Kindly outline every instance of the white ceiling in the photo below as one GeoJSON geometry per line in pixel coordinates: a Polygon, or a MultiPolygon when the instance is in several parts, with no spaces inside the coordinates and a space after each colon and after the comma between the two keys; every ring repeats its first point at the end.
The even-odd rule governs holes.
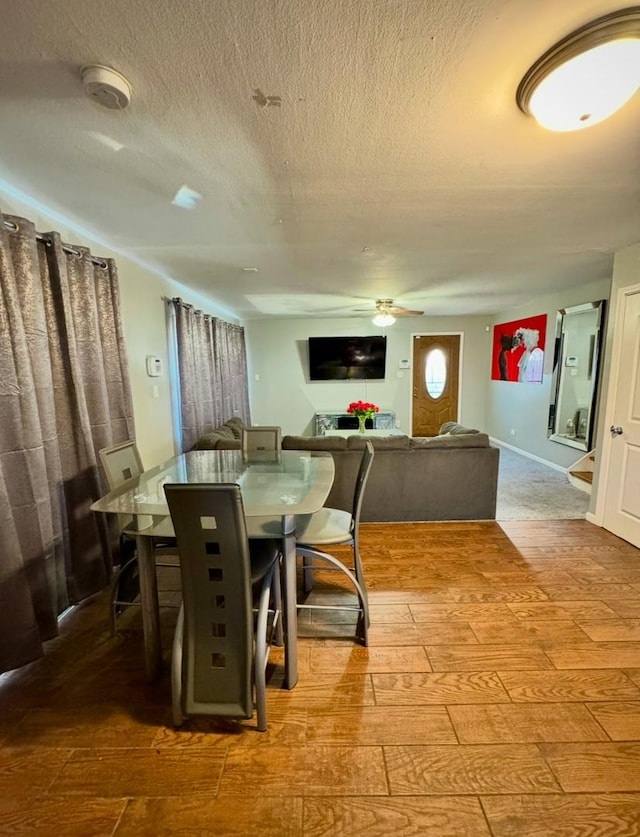
{"type": "Polygon", "coordinates": [[[383,296],[430,314],[488,313],[521,305],[540,294],[610,276],[613,252],[640,239],[640,94],[610,120],[576,134],[547,133],[517,109],[514,91],[527,68],[561,36],[620,5],[606,0],[134,0],[55,0],[16,0],[3,6],[0,63],[0,177],[124,251],[214,299],[244,320],[272,315],[347,316],[383,296]],[[134,89],[130,108],[120,113],[102,109],[83,95],[79,69],[86,63],[104,63],[125,74],[134,89]],[[191,210],[171,203],[182,185],[202,195],[191,210]],[[263,105],[267,96],[280,96],[281,106],[263,105]]]}

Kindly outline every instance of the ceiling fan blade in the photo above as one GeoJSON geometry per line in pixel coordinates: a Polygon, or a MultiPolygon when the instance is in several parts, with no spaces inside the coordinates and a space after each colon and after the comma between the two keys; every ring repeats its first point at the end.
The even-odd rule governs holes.
{"type": "Polygon", "coordinates": [[[396,316],[420,316],[425,313],[420,310],[415,310],[393,305],[393,300],[389,299],[379,299],[375,301],[375,308],[368,307],[366,308],[352,308],[354,312],[369,314],[373,315],[378,314],[388,314],[396,316]]]}
{"type": "Polygon", "coordinates": [[[404,308],[395,306],[393,306],[388,309],[389,313],[396,316],[419,316],[424,314],[424,311],[414,310],[404,308]]]}

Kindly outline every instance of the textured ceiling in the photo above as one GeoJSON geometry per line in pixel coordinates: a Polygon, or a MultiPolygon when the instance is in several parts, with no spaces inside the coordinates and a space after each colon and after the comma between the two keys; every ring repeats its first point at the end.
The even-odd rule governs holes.
{"type": "Polygon", "coordinates": [[[430,314],[486,313],[524,304],[538,294],[610,276],[613,252],[640,239],[640,94],[609,121],[572,135],[547,133],[517,109],[514,97],[519,80],[534,60],[563,35],[620,5],[594,0],[307,0],[60,0],[45,10],[41,0],[19,0],[3,7],[0,61],[0,178],[169,276],[210,296],[245,320],[271,315],[348,316],[382,296],[430,314]],[[86,63],[103,63],[123,73],[134,87],[131,107],[122,113],[104,110],[83,95],[79,69],[86,63]],[[171,203],[182,186],[199,194],[191,209],[171,203]]]}

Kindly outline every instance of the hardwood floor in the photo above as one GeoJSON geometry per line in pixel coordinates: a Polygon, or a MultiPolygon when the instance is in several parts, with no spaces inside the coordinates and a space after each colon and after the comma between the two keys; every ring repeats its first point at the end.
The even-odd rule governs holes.
{"type": "MultiPolygon", "coordinates": [[[[372,618],[369,649],[353,644],[348,616],[304,613],[300,627],[300,682],[291,693],[282,689],[282,657],[275,656],[268,694],[269,731],[257,733],[254,722],[191,721],[178,731],[171,726],[169,676],[153,684],[144,683],[138,615],[129,609],[127,626],[114,641],[107,636],[106,593],[81,606],[63,624],[62,635],[50,644],[46,657],[0,681],[0,833],[15,835],[261,835],[265,837],[378,836],[547,837],[551,835],[640,835],[640,551],[583,520],[491,523],[363,525],[363,553],[372,618]]],[[[162,612],[167,660],[175,610],[162,612]]],[[[319,578],[314,594],[320,601],[335,598],[336,592],[319,578]]]]}

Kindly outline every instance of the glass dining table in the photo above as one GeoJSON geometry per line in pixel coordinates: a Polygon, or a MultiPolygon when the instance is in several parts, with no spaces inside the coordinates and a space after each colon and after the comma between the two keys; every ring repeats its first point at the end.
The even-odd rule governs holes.
{"type": "Polygon", "coordinates": [[[91,505],[91,510],[133,517],[133,524],[125,531],[135,536],[138,558],[146,675],[152,680],[160,673],[161,661],[158,592],[152,539],[172,536],[173,531],[163,485],[173,483],[237,483],[241,488],[249,538],[281,538],[283,557],[283,598],[285,641],[285,686],[290,689],[297,683],[297,614],[295,516],[315,513],[324,505],[334,479],[334,462],[330,453],[315,451],[296,451],[258,452],[248,455],[236,450],[187,451],[127,481],[91,505]]]}

